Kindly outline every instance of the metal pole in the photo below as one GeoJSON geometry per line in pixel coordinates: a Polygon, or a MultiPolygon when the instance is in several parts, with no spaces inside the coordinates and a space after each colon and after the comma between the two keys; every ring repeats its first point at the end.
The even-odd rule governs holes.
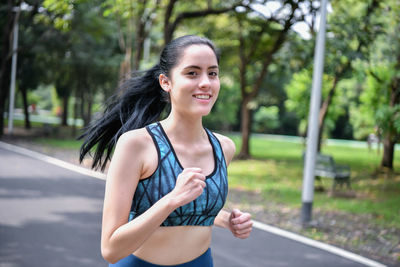
{"type": "Polygon", "coordinates": [[[315,160],[317,151],[318,133],[318,119],[321,101],[321,90],[324,61],[325,39],[326,13],[327,0],[322,0],[320,10],[321,10],[319,31],[317,37],[314,58],[313,80],[312,87],[307,134],[307,146],[304,165],[302,197],[302,203],[301,220],[304,225],[311,221],[312,213],[312,208],[314,192],[314,176],[315,160]]]}
{"type": "Polygon", "coordinates": [[[15,94],[15,83],[16,75],[17,59],[18,37],[19,24],[18,23],[20,11],[20,9],[18,6],[18,10],[15,19],[13,30],[13,46],[12,65],[11,76],[10,91],[9,108],[8,129],[8,134],[12,134],[13,132],[13,122],[15,94]]]}

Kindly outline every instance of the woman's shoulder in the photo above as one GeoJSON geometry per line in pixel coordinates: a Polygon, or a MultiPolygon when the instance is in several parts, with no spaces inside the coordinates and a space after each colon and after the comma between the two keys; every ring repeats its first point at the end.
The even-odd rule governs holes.
{"type": "Polygon", "coordinates": [[[233,157],[235,153],[236,149],[235,143],[228,137],[224,135],[217,133],[213,132],[213,133],[217,138],[220,143],[223,150],[224,154],[227,164],[229,164],[233,157]]]}
{"type": "Polygon", "coordinates": [[[140,129],[131,130],[124,133],[120,136],[117,143],[117,147],[122,147],[126,149],[135,149],[135,151],[142,149],[144,149],[150,145],[152,144],[152,139],[145,128],[138,128],[140,129]]]}
{"type": "Polygon", "coordinates": [[[157,151],[154,145],[153,141],[151,137],[145,128],[138,129],[132,130],[126,132],[119,137],[113,156],[113,158],[110,167],[114,164],[116,169],[123,169],[132,173],[139,173],[140,178],[144,177],[148,177],[154,171],[157,166],[157,151]]]}

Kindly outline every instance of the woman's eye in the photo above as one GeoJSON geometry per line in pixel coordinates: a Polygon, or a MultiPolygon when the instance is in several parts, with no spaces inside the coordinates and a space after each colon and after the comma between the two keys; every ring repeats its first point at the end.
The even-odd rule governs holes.
{"type": "Polygon", "coordinates": [[[194,71],[190,71],[192,72],[188,72],[187,75],[192,76],[194,76],[198,74],[194,71]]]}
{"type": "Polygon", "coordinates": [[[209,75],[212,76],[218,76],[218,73],[216,72],[210,72],[209,75]]]}

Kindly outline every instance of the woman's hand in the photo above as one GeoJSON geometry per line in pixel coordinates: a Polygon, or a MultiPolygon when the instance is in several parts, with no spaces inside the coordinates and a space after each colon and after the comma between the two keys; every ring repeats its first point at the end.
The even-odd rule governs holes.
{"type": "Polygon", "coordinates": [[[233,209],[230,215],[229,220],[229,228],[235,237],[243,239],[248,238],[252,230],[253,223],[251,219],[251,215],[248,213],[244,213],[237,209],[233,209]]]}
{"type": "Polygon", "coordinates": [[[176,202],[177,200],[177,206],[182,206],[194,200],[201,195],[206,185],[205,181],[206,177],[205,176],[200,168],[186,168],[178,175],[175,187],[171,192],[170,195],[176,202]]]}

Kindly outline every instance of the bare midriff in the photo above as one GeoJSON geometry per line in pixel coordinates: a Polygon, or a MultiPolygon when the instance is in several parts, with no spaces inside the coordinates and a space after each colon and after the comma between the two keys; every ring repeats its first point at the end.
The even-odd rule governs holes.
{"type": "Polygon", "coordinates": [[[155,264],[164,265],[173,265],[188,262],[203,254],[209,247],[211,242],[211,233],[212,231],[211,226],[175,226],[171,227],[159,227],[141,247],[134,252],[134,255],[141,259],[155,264]]]}

